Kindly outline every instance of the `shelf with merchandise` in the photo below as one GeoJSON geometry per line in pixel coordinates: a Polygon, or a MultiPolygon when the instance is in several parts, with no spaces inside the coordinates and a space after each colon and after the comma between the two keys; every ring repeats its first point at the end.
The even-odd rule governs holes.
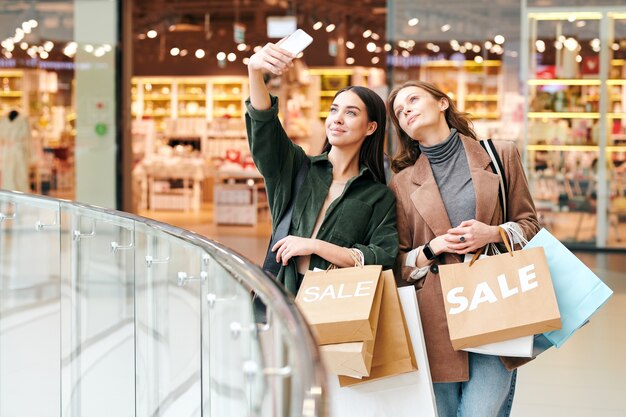
{"type": "Polygon", "coordinates": [[[531,191],[538,207],[547,207],[541,212],[544,218],[558,219],[554,212],[576,212],[576,233],[559,234],[557,225],[554,235],[564,242],[586,240],[589,245],[610,246],[605,238],[611,234],[611,213],[615,213],[612,198],[616,184],[616,176],[626,165],[626,63],[622,31],[619,30],[626,16],[626,8],[611,9],[593,8],[589,10],[567,7],[529,7],[525,12],[526,27],[522,30],[524,48],[521,65],[527,100],[524,110],[526,131],[524,147],[531,191]],[[594,220],[591,230],[591,241],[579,238],[579,231],[586,218],[594,220]],[[545,201],[553,203],[544,206],[545,201]]]}
{"type": "Polygon", "coordinates": [[[471,61],[441,60],[426,63],[421,69],[420,78],[437,86],[455,102],[460,111],[469,113],[473,120],[497,120],[501,118],[502,74],[502,63],[498,60],[485,60],[481,62],[471,61]]]}
{"type": "Polygon", "coordinates": [[[0,111],[3,113],[16,108],[21,108],[26,109],[27,99],[26,95],[24,93],[24,71],[20,70],[0,70],[0,111]]]}

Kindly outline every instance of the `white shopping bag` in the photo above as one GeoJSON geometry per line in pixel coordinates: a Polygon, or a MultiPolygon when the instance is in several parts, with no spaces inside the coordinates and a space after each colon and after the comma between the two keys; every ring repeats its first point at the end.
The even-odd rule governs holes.
{"type": "MultiPolygon", "coordinates": [[[[517,338],[489,344],[463,349],[464,351],[489,355],[515,357],[533,357],[533,352],[534,336],[530,335],[517,338]]],[[[465,257],[464,262],[470,262],[474,254],[466,254],[465,257]]],[[[486,257],[485,255],[481,255],[480,258],[486,257]]]]}
{"type": "Polygon", "coordinates": [[[418,371],[411,372],[352,386],[340,388],[336,375],[329,375],[329,387],[331,411],[331,415],[343,417],[414,417],[418,415],[422,417],[437,417],[436,405],[417,302],[414,286],[398,288],[399,296],[418,366],[418,371]]]}

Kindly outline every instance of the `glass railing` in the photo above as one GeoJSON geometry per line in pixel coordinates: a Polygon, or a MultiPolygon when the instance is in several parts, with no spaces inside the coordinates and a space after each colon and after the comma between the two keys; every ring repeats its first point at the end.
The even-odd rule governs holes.
{"type": "Polygon", "coordinates": [[[133,215],[59,200],[0,191],[0,416],[120,417],[127,416],[251,416],[327,416],[326,379],[313,338],[300,314],[284,291],[255,265],[233,251],[197,234],[133,215]],[[267,305],[267,323],[255,323],[253,293],[267,305]]]}

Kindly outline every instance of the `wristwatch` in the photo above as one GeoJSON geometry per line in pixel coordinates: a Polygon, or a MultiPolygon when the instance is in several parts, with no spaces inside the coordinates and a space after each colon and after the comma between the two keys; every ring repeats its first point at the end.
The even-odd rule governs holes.
{"type": "Polygon", "coordinates": [[[425,256],[427,260],[431,261],[435,259],[436,257],[435,253],[434,252],[430,246],[430,240],[429,242],[425,244],[422,250],[422,251],[425,256]]]}

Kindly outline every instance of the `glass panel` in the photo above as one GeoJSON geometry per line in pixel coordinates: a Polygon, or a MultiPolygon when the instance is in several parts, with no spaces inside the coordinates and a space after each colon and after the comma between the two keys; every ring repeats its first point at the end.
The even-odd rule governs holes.
{"type": "Polygon", "coordinates": [[[114,216],[74,207],[62,202],[62,227],[69,232],[62,235],[62,248],[70,253],[62,267],[62,279],[64,291],[61,302],[64,326],[62,336],[63,373],[62,402],[64,415],[73,417],[86,416],[133,416],[135,411],[134,354],[134,225],[132,221],[114,216]]]}
{"type": "Polygon", "coordinates": [[[528,128],[527,163],[530,187],[542,222],[560,239],[567,242],[585,242],[596,245],[597,171],[600,139],[600,98],[601,94],[600,65],[600,13],[579,12],[575,13],[531,13],[529,19],[530,37],[529,41],[528,104],[528,128]]]}
{"type": "Polygon", "coordinates": [[[608,172],[607,177],[609,183],[608,219],[609,226],[608,237],[608,245],[626,247],[626,13],[609,13],[610,20],[613,24],[613,37],[610,49],[612,56],[609,72],[608,89],[608,110],[610,114],[609,119],[607,149],[608,172]]]}
{"type": "Polygon", "coordinates": [[[203,251],[194,246],[142,224],[137,224],[137,255],[136,260],[137,280],[135,288],[136,310],[137,415],[163,416],[170,415],[200,416],[202,412],[201,405],[201,316],[200,293],[203,282],[203,251]]]}
{"type": "MultiPolygon", "coordinates": [[[[206,312],[203,316],[209,318],[203,327],[203,344],[208,366],[203,367],[203,391],[205,412],[214,416],[229,415],[249,416],[264,415],[282,415],[278,413],[261,413],[263,403],[264,385],[263,371],[267,358],[261,354],[259,338],[266,340],[270,343],[272,332],[262,331],[258,333],[253,314],[251,294],[234,277],[212,258],[208,263],[208,279],[203,299],[203,307],[206,312]],[[218,352],[229,352],[227,356],[218,352]]],[[[268,354],[271,350],[263,352],[268,354]]],[[[272,396],[266,395],[268,399],[272,396]]]]}
{"type": "Polygon", "coordinates": [[[60,390],[60,303],[60,286],[59,203],[54,201],[36,200],[27,197],[0,195],[0,415],[59,416],[60,390]],[[36,400],[31,396],[36,392],[36,400]]]}

